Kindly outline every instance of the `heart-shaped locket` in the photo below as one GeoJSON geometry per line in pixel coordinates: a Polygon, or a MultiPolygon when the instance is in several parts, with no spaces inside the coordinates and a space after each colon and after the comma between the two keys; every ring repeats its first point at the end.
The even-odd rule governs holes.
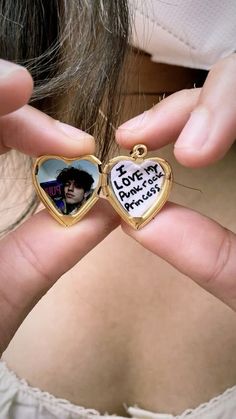
{"type": "Polygon", "coordinates": [[[170,192],[172,181],[172,174],[170,165],[163,159],[155,157],[145,159],[147,152],[145,145],[136,145],[133,149],[130,157],[119,156],[111,160],[105,167],[103,171],[105,178],[105,189],[107,198],[115,209],[126,222],[136,229],[139,229],[149,222],[159,211],[163,206],[167,200],[170,192]]]}
{"type": "Polygon", "coordinates": [[[33,171],[33,181],[37,192],[41,200],[52,215],[58,222],[66,226],[70,226],[80,220],[88,212],[98,199],[99,190],[101,189],[101,162],[94,156],[89,155],[72,159],[56,156],[42,156],[36,160],[33,171]]]}
{"type": "Polygon", "coordinates": [[[102,171],[101,163],[95,156],[89,155],[72,159],[56,156],[42,156],[36,160],[33,171],[33,180],[37,193],[46,207],[56,220],[65,226],[69,226],[77,222],[88,212],[98,199],[101,190],[118,213],[128,224],[137,229],[148,223],[164,205],[169,195],[172,182],[172,175],[170,166],[165,160],[155,157],[145,159],[147,148],[143,145],[137,145],[132,150],[131,157],[119,156],[110,160],[102,171]]]}

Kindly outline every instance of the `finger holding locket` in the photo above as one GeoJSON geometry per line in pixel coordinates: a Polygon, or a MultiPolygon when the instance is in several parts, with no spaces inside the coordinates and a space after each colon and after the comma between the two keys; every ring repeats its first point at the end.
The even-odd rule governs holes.
{"type": "MultiPolygon", "coordinates": [[[[0,261],[1,265],[0,284],[0,355],[6,348],[17,329],[27,314],[48,289],[54,284],[57,279],[70,269],[109,234],[119,224],[119,218],[105,200],[101,200],[90,212],[84,220],[72,229],[64,230],[47,215],[45,210],[39,212],[1,239],[0,248],[0,261]]],[[[82,131],[53,119],[42,112],[26,104],[32,92],[32,78],[25,68],[0,60],[0,94],[1,98],[0,109],[0,153],[2,154],[14,149],[31,156],[36,156],[47,153],[59,153],[69,157],[86,154],[94,152],[95,145],[93,137],[82,131]]]]}
{"type": "MultiPolygon", "coordinates": [[[[226,154],[236,137],[236,103],[235,99],[236,85],[235,81],[236,55],[232,54],[216,63],[210,71],[202,88],[174,93],[152,109],[119,127],[116,135],[120,145],[126,147],[139,140],[141,135],[149,147],[153,149],[175,142],[174,153],[178,161],[188,167],[202,167],[214,163],[226,154]]],[[[202,287],[227,304],[236,311],[235,297],[236,293],[236,265],[235,261],[236,245],[236,235],[211,219],[192,210],[173,204],[168,204],[155,220],[140,231],[135,231],[123,223],[123,230],[149,250],[171,264],[181,272],[192,279],[202,287]]]]}

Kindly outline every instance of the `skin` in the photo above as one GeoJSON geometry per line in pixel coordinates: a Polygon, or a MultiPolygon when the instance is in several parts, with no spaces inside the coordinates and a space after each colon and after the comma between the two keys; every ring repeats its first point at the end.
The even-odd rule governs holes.
{"type": "MultiPolygon", "coordinates": [[[[3,357],[15,371],[31,383],[83,406],[125,415],[123,403],[130,405],[137,403],[141,407],[155,411],[177,414],[191,406],[195,406],[234,384],[236,368],[234,360],[236,341],[234,337],[236,300],[236,264],[235,259],[236,239],[234,234],[200,213],[174,204],[168,204],[154,220],[137,232],[122,223],[123,235],[120,229],[115,231],[83,260],[84,256],[118,226],[119,219],[107,203],[101,200],[81,222],[69,229],[63,229],[43,210],[1,241],[0,324],[0,349],[5,350],[22,321],[38,300],[54,285],[27,319],[3,357]],[[80,264],[55,284],[59,277],[74,266],[80,260],[80,264]],[[178,269],[166,268],[165,260],[178,269]],[[36,366],[29,359],[37,359],[36,366]],[[47,321],[42,323],[42,313],[47,321]],[[15,262],[12,267],[12,254],[15,262]]],[[[175,158],[183,165],[192,168],[204,167],[220,160],[230,147],[235,137],[235,80],[236,60],[234,55],[217,63],[210,72],[202,89],[192,89],[175,93],[127,125],[121,126],[117,132],[117,140],[124,148],[131,149],[134,144],[141,142],[154,150],[174,141],[175,158]],[[196,135],[200,122],[193,126],[199,116],[203,122],[203,134],[196,135]]],[[[8,74],[0,84],[2,115],[0,122],[2,153],[13,147],[31,155],[58,154],[70,157],[93,153],[93,140],[80,131],[73,140],[58,134],[58,123],[26,105],[32,86],[32,80],[26,71],[18,67],[13,75],[8,74]],[[12,76],[17,94],[22,100],[15,104],[15,95],[11,96],[12,76]],[[8,108],[4,112],[5,96],[8,108]]]]}
{"type": "MultiPolygon", "coordinates": [[[[1,241],[1,251],[0,257],[2,270],[0,294],[1,310],[0,331],[0,352],[2,353],[7,346],[18,327],[37,301],[53,284],[58,278],[75,264],[82,257],[106,236],[118,223],[117,217],[112,215],[110,207],[103,201],[91,212],[89,217],[73,229],[64,230],[54,223],[45,211],[40,212],[14,232],[10,234],[1,241]],[[13,273],[13,267],[9,257],[12,251],[15,255],[15,260],[19,260],[16,267],[19,271],[17,275],[13,273]],[[42,263],[43,253],[51,252],[53,263],[42,263]],[[85,235],[82,247],[77,238],[83,233],[85,235]],[[46,236],[51,237],[45,248],[46,236]],[[59,258],[63,258],[63,263],[55,263],[59,258]],[[95,226],[88,222],[94,217],[95,226]],[[24,278],[20,286],[19,278],[24,278]],[[57,242],[62,244],[59,248],[57,242]],[[8,281],[9,274],[12,279],[8,281]]],[[[30,74],[22,67],[0,60],[1,75],[0,79],[1,103],[0,112],[1,118],[0,122],[1,136],[0,152],[4,153],[13,148],[32,156],[47,154],[57,154],[69,157],[94,153],[94,139],[89,135],[79,130],[61,124],[39,111],[34,109],[26,104],[32,93],[33,83],[30,74]],[[29,140],[34,137],[34,142],[29,140]]]]}
{"type": "MultiPolygon", "coordinates": [[[[136,143],[142,141],[151,149],[157,148],[167,144],[177,138],[174,145],[174,153],[177,160],[182,164],[188,167],[198,168],[214,163],[223,157],[235,141],[236,127],[235,117],[236,107],[235,95],[236,91],[236,86],[233,74],[236,68],[236,53],[217,63],[210,72],[202,89],[178,92],[174,94],[136,119],[131,121],[126,125],[121,126],[117,133],[118,142],[126,148],[130,148],[136,143]],[[175,116],[170,125],[170,113],[175,116]],[[220,105],[225,102],[224,108],[220,105]]],[[[226,303],[235,310],[236,306],[236,261],[235,257],[236,247],[236,235],[213,221],[186,209],[174,205],[166,207],[162,214],[146,227],[139,232],[134,232],[125,225],[124,230],[144,246],[166,260],[205,289],[226,303]],[[160,224],[165,230],[167,223],[171,238],[167,233],[163,242],[155,241],[151,233],[159,230],[160,224]],[[177,214],[180,221],[175,229],[173,223],[177,214]],[[194,232],[194,244],[190,249],[188,245],[194,232]],[[178,247],[179,239],[181,241],[183,248],[178,247]],[[205,232],[204,237],[201,232],[203,227],[205,232]],[[202,259],[202,264],[198,263],[199,258],[202,259]]]]}
{"type": "Polygon", "coordinates": [[[67,182],[64,188],[65,198],[67,203],[70,204],[77,204],[81,202],[83,200],[84,196],[84,189],[76,187],[75,185],[75,181],[73,180],[71,180],[67,182]]]}

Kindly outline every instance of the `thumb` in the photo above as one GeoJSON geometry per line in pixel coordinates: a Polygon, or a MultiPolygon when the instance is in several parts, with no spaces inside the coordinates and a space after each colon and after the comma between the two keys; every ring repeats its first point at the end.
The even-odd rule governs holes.
{"type": "Polygon", "coordinates": [[[59,277],[71,268],[94,247],[106,237],[118,224],[118,217],[104,199],[101,199],[82,221],[70,228],[64,228],[54,221],[45,210],[38,213],[16,230],[8,235],[1,241],[0,254],[1,273],[0,278],[0,352],[4,351],[20,324],[39,299],[43,296],[59,277]]]}
{"type": "Polygon", "coordinates": [[[191,278],[202,287],[226,303],[236,311],[236,235],[221,226],[212,220],[200,214],[186,208],[176,205],[168,203],[153,221],[137,232],[125,225],[122,228],[145,247],[171,264],[183,273],[191,278]]]}

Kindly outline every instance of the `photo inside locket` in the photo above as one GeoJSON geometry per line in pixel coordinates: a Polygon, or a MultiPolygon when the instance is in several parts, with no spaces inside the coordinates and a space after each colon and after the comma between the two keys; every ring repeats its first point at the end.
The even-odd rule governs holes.
{"type": "Polygon", "coordinates": [[[63,160],[49,159],[42,163],[38,171],[37,178],[40,186],[44,191],[55,208],[60,214],[67,215],[76,215],[82,207],[92,196],[98,185],[99,177],[99,170],[96,164],[87,160],[76,160],[68,165],[63,160]]]}

